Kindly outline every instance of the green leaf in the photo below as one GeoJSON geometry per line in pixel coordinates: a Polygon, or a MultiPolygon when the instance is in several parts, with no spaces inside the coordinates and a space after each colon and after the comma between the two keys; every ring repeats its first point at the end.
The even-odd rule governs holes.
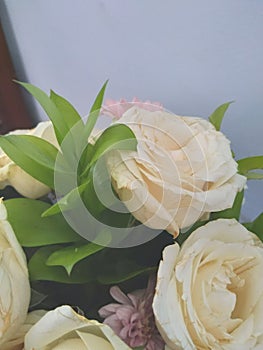
{"type": "Polygon", "coordinates": [[[214,126],[218,132],[220,130],[222,121],[223,121],[224,116],[230,104],[234,102],[235,101],[232,101],[225,103],[221,105],[210,115],[209,120],[214,126]]]}
{"type": "Polygon", "coordinates": [[[68,247],[62,248],[56,251],[50,255],[48,259],[46,264],[49,266],[63,266],[66,270],[69,276],[71,273],[72,269],[76,263],[83,259],[88,257],[98,252],[103,249],[104,249],[104,247],[93,243],[89,243],[85,244],[78,243],[76,244],[68,247]]]}
{"type": "Polygon", "coordinates": [[[96,142],[92,150],[92,154],[91,165],[93,164],[107,151],[115,149],[128,150],[136,150],[137,142],[136,138],[133,132],[127,125],[121,124],[115,124],[106,129],[101,135],[96,142]],[[128,142],[122,142],[126,140],[128,142]]]}
{"type": "Polygon", "coordinates": [[[94,167],[92,167],[88,175],[87,179],[85,179],[87,186],[85,190],[83,191],[82,196],[83,201],[86,207],[91,214],[98,219],[100,219],[101,212],[102,213],[105,209],[105,207],[100,201],[95,190],[93,180],[93,173],[94,167]]]}
{"type": "Polygon", "coordinates": [[[89,154],[90,160],[86,166],[85,170],[83,172],[81,176],[85,178],[89,170],[94,163],[105,153],[110,150],[116,149],[127,150],[136,150],[137,142],[136,138],[132,130],[127,126],[123,124],[114,124],[105,130],[98,139],[93,147],[90,149],[89,154]]]}
{"type": "Polygon", "coordinates": [[[177,236],[176,241],[180,246],[184,243],[191,234],[193,232],[200,227],[205,225],[208,221],[209,220],[202,220],[204,221],[199,220],[194,224],[187,230],[182,232],[177,236]]]}
{"type": "Polygon", "coordinates": [[[247,175],[247,179],[250,180],[259,180],[263,179],[263,174],[261,173],[252,172],[248,172],[247,175]]]}
{"type": "Polygon", "coordinates": [[[103,100],[105,91],[108,81],[108,79],[104,84],[96,97],[91,109],[89,115],[87,122],[85,126],[84,133],[84,138],[87,139],[90,135],[96,123],[99,116],[101,107],[103,100]]]}
{"type": "Polygon", "coordinates": [[[191,233],[200,227],[204,225],[209,221],[216,220],[220,218],[231,219],[229,218],[234,218],[237,220],[239,220],[240,215],[242,207],[244,195],[244,190],[242,191],[237,193],[236,197],[233,204],[232,208],[226,209],[222,211],[218,212],[215,212],[211,213],[209,220],[205,220],[203,221],[199,220],[188,230],[186,232],[180,233],[176,240],[180,246],[181,245],[182,245],[185,240],[191,235],[191,233]]]}
{"type": "Polygon", "coordinates": [[[253,222],[249,223],[242,224],[250,231],[253,232],[263,241],[263,213],[261,213],[253,222]]]}
{"type": "Polygon", "coordinates": [[[65,160],[67,159],[68,164],[75,164],[75,159],[79,157],[79,154],[85,145],[88,142],[80,137],[83,133],[84,128],[84,124],[79,114],[76,110],[68,101],[51,90],[50,98],[56,106],[67,127],[67,133],[63,137],[63,142],[60,146],[65,160]]]}
{"type": "MultiPolygon", "coordinates": [[[[19,166],[25,171],[32,176],[41,182],[52,188],[53,188],[54,184],[54,171],[56,159],[58,153],[58,149],[48,142],[38,137],[30,135],[6,135],[0,137],[0,145],[8,156],[19,166]]],[[[58,172],[62,169],[57,169],[58,172]]]]}
{"type": "Polygon", "coordinates": [[[114,284],[118,284],[125,281],[143,274],[152,272],[156,270],[156,267],[147,267],[139,266],[135,261],[125,259],[121,259],[119,262],[113,261],[107,262],[104,267],[102,271],[97,272],[97,281],[102,284],[107,285],[114,284]]]}
{"type": "Polygon", "coordinates": [[[51,254],[55,252],[58,248],[58,246],[41,247],[32,257],[29,262],[28,266],[30,278],[31,281],[38,281],[42,280],[73,284],[86,283],[92,281],[94,278],[93,268],[86,263],[82,265],[80,263],[74,267],[71,275],[69,276],[66,271],[62,266],[47,266],[46,263],[51,254]]]}
{"type": "Polygon", "coordinates": [[[80,241],[83,239],[73,231],[67,223],[62,215],[57,215],[54,217],[41,218],[41,214],[51,206],[47,203],[37,200],[21,198],[17,198],[4,201],[8,215],[8,220],[12,226],[20,244],[25,247],[32,247],[62,243],[68,243],[80,241]]]}
{"type": "Polygon", "coordinates": [[[66,123],[64,118],[63,117],[60,113],[55,103],[51,100],[47,94],[37,87],[31,84],[15,81],[22,86],[38,101],[49,117],[53,124],[56,136],[59,143],[60,144],[61,144],[65,136],[68,132],[69,130],[66,123]]]}
{"type": "Polygon", "coordinates": [[[245,222],[247,223],[242,223],[242,225],[246,227],[249,231],[252,231],[253,222],[245,222]]]}
{"type": "Polygon", "coordinates": [[[81,155],[79,164],[78,169],[79,167],[79,173],[82,174],[85,167],[88,166],[90,159],[89,152],[92,148],[92,144],[88,144],[85,148],[85,146],[90,135],[96,123],[99,116],[101,107],[103,100],[105,91],[108,81],[108,79],[104,84],[97,96],[93,104],[91,109],[85,126],[83,131],[81,135],[80,141],[82,154],[81,155]],[[84,146],[84,151],[83,149],[84,146]]]}
{"type": "Polygon", "coordinates": [[[75,125],[76,123],[80,123],[81,126],[84,127],[84,124],[79,114],[72,104],[64,98],[55,93],[52,89],[50,95],[50,97],[51,101],[55,104],[60,113],[60,114],[64,119],[67,124],[68,128],[69,129],[75,125]]]}
{"type": "Polygon", "coordinates": [[[254,157],[249,157],[241,159],[237,161],[239,173],[245,176],[249,179],[263,179],[263,174],[261,173],[250,171],[252,170],[263,169],[263,156],[252,156],[254,157]]]}
{"type": "Polygon", "coordinates": [[[75,204],[79,197],[81,195],[88,185],[88,183],[85,183],[72,190],[62,198],[56,203],[50,207],[44,212],[42,213],[41,217],[46,217],[54,215],[59,213],[62,212],[73,209],[75,204]]]}
{"type": "Polygon", "coordinates": [[[233,204],[232,208],[226,209],[222,211],[218,212],[213,212],[210,217],[211,220],[215,220],[219,218],[225,218],[227,219],[234,218],[237,220],[239,220],[240,215],[243,202],[244,194],[244,190],[241,190],[243,191],[237,193],[235,200],[233,204]]]}

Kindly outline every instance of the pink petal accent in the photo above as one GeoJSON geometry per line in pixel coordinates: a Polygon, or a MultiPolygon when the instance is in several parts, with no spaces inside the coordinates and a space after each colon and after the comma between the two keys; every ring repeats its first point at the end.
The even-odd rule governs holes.
{"type": "Polygon", "coordinates": [[[120,308],[116,311],[116,313],[117,317],[122,320],[122,321],[124,325],[129,324],[129,321],[133,314],[134,310],[132,309],[133,308],[129,309],[128,306],[124,306],[120,308]]]}
{"type": "Polygon", "coordinates": [[[138,290],[136,291],[132,292],[134,293],[129,293],[127,294],[132,303],[135,308],[137,308],[139,306],[138,303],[143,297],[145,293],[145,290],[138,290]]]}
{"type": "Polygon", "coordinates": [[[159,102],[152,102],[148,100],[146,101],[142,101],[136,97],[135,96],[131,102],[129,102],[123,98],[119,101],[111,99],[107,99],[102,107],[102,114],[112,117],[114,119],[120,119],[125,112],[129,109],[134,106],[137,106],[143,109],[154,112],[155,111],[163,110],[163,105],[159,102]]]}
{"type": "Polygon", "coordinates": [[[112,314],[113,313],[115,313],[119,307],[119,304],[117,304],[111,303],[113,304],[109,304],[105,306],[100,309],[100,313],[101,317],[105,318],[112,314]]]}
{"type": "Polygon", "coordinates": [[[126,304],[130,304],[131,306],[131,302],[130,300],[121,290],[118,286],[115,286],[110,289],[110,293],[113,298],[120,303],[125,305],[126,304]]]}
{"type": "Polygon", "coordinates": [[[156,281],[155,278],[150,278],[146,289],[138,290],[128,294],[127,296],[116,286],[111,288],[110,292],[114,299],[119,302],[119,304],[113,303],[103,307],[98,311],[101,317],[105,318],[104,322],[111,327],[114,331],[129,347],[136,347],[143,346],[147,350],[164,350],[164,343],[156,327],[152,308],[152,304],[156,281]]]}
{"type": "Polygon", "coordinates": [[[105,319],[104,323],[110,326],[116,334],[119,334],[123,328],[123,324],[122,323],[115,314],[113,314],[105,319]]]}

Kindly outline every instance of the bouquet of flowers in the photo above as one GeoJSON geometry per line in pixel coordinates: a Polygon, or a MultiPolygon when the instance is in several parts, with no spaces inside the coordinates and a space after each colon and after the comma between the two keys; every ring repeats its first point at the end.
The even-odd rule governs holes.
{"type": "Polygon", "coordinates": [[[0,137],[0,187],[2,191],[0,206],[0,350],[126,350],[130,349],[143,350],[240,350],[263,350],[263,213],[252,222],[240,222],[240,216],[247,180],[262,179],[263,155],[236,160],[229,141],[220,130],[222,119],[231,102],[219,106],[207,120],[196,117],[179,116],[167,111],[160,103],[143,102],[139,100],[103,101],[107,81],[98,94],[87,118],[82,117],[68,101],[52,91],[49,96],[35,86],[25,83],[19,83],[38,100],[51,121],[41,122],[32,130],[17,130],[0,137]],[[110,125],[103,129],[96,128],[97,119],[102,115],[109,116],[110,125]]]}

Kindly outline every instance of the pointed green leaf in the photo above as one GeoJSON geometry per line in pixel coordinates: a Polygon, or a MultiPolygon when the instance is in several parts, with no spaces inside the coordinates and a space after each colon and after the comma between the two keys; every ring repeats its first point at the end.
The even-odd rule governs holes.
{"type": "Polygon", "coordinates": [[[263,168],[263,156],[252,156],[254,157],[249,157],[241,159],[237,161],[239,173],[245,176],[249,179],[263,179],[263,174],[259,172],[255,172],[251,170],[262,170],[263,168]]]}
{"type": "Polygon", "coordinates": [[[82,198],[85,205],[89,212],[95,217],[100,220],[101,213],[105,210],[105,206],[100,201],[95,190],[93,180],[93,172],[94,168],[92,167],[91,171],[90,171],[86,180],[85,180],[88,184],[86,189],[85,190],[82,194],[82,198]]]}
{"type": "Polygon", "coordinates": [[[207,220],[199,220],[188,229],[183,231],[177,236],[176,241],[180,246],[184,243],[191,234],[193,232],[200,227],[204,225],[209,221],[207,220]]]}
{"type": "Polygon", "coordinates": [[[89,154],[90,160],[86,167],[86,168],[83,172],[82,177],[86,178],[85,177],[93,164],[105,153],[110,150],[116,149],[127,150],[136,150],[137,145],[137,141],[135,136],[133,132],[127,125],[121,124],[114,124],[105,130],[98,139],[93,147],[90,149],[89,154]]]}
{"type": "Polygon", "coordinates": [[[102,271],[97,272],[97,278],[98,282],[105,285],[116,284],[123,282],[143,274],[152,272],[156,270],[156,267],[143,267],[138,265],[135,261],[124,259],[120,260],[122,261],[116,262],[107,262],[104,267],[102,271]]]}
{"type": "MultiPolygon", "coordinates": [[[[20,167],[29,174],[41,182],[42,182],[53,189],[54,183],[54,171],[56,159],[58,152],[57,148],[48,142],[38,137],[30,135],[6,135],[0,137],[0,145],[8,156],[20,167]]],[[[58,172],[60,169],[57,169],[58,172]]]]}
{"type": "Polygon", "coordinates": [[[244,224],[244,225],[249,231],[254,232],[263,242],[263,213],[261,213],[253,222],[244,224]]]}
{"type": "Polygon", "coordinates": [[[59,247],[57,246],[41,247],[32,257],[29,262],[28,267],[31,282],[32,281],[38,281],[42,280],[73,284],[86,283],[91,281],[94,279],[94,275],[92,267],[87,265],[87,263],[81,265],[81,261],[77,266],[75,266],[70,277],[62,266],[47,266],[46,262],[51,254],[55,252],[59,247]]]}
{"type": "Polygon", "coordinates": [[[84,124],[81,118],[81,117],[77,111],[71,103],[61,96],[57,94],[52,90],[51,89],[50,97],[51,101],[55,104],[60,113],[60,114],[64,119],[67,124],[68,128],[69,129],[75,125],[77,123],[81,123],[82,127],[84,127],[84,124]]]}
{"type": "Polygon", "coordinates": [[[63,266],[66,270],[69,276],[71,273],[72,269],[76,263],[80,262],[79,261],[92,255],[103,249],[104,249],[104,247],[93,243],[89,243],[85,244],[78,243],[76,244],[68,247],[62,248],[58,250],[51,254],[47,260],[46,264],[49,266],[63,266]]]}
{"type": "Polygon", "coordinates": [[[220,130],[223,119],[226,112],[230,104],[234,102],[235,101],[231,101],[226,103],[225,103],[221,105],[210,115],[209,120],[214,126],[218,132],[220,130]]]}
{"type": "Polygon", "coordinates": [[[71,191],[56,203],[52,206],[48,208],[45,212],[43,212],[41,216],[44,217],[52,216],[61,212],[73,209],[76,201],[83,192],[87,187],[88,183],[84,183],[71,191]]]}
{"type": "Polygon", "coordinates": [[[14,199],[6,200],[5,203],[8,215],[8,220],[12,226],[20,244],[25,247],[33,247],[53,244],[62,243],[68,243],[80,241],[83,239],[73,231],[67,223],[62,215],[57,215],[54,217],[41,218],[41,214],[50,207],[50,204],[37,200],[21,198],[16,198],[14,199]]]}
{"type": "Polygon", "coordinates": [[[105,152],[111,150],[115,149],[128,150],[136,150],[137,142],[136,138],[133,132],[127,125],[121,124],[114,124],[105,130],[98,139],[92,149],[92,155],[91,164],[95,163],[105,152]]]}
{"type": "Polygon", "coordinates": [[[51,90],[50,98],[54,103],[59,111],[61,116],[66,124],[67,129],[67,133],[63,137],[64,142],[60,145],[61,147],[61,151],[67,159],[69,163],[75,163],[75,157],[77,157],[83,147],[86,143],[86,141],[81,139],[80,136],[83,132],[84,128],[84,124],[79,114],[76,110],[68,101],[51,90]]]}
{"type": "Polygon", "coordinates": [[[225,218],[227,219],[234,218],[237,220],[239,220],[240,215],[242,207],[244,196],[244,190],[242,191],[237,193],[235,200],[233,204],[232,208],[226,209],[222,211],[217,212],[213,212],[210,217],[210,219],[215,220],[219,218],[225,218]]]}
{"type": "Polygon", "coordinates": [[[103,85],[101,89],[97,95],[93,104],[90,110],[90,113],[97,112],[95,111],[100,111],[102,104],[105,92],[108,82],[108,80],[106,80],[106,81],[103,85]]]}
{"type": "Polygon", "coordinates": [[[245,222],[247,223],[242,223],[242,225],[246,227],[249,231],[253,231],[252,230],[253,223],[251,222],[245,222]]]}
{"type": "Polygon", "coordinates": [[[96,123],[99,116],[104,96],[105,91],[108,81],[108,79],[104,84],[96,97],[91,109],[89,115],[87,122],[85,126],[84,134],[84,138],[87,139],[90,135],[96,123]]]}
{"type": "Polygon", "coordinates": [[[215,212],[211,213],[209,220],[202,220],[204,221],[199,220],[186,231],[180,233],[176,240],[180,246],[184,243],[184,242],[191,234],[194,231],[200,227],[204,225],[210,220],[215,220],[219,218],[224,218],[228,219],[230,218],[234,218],[237,220],[239,220],[240,215],[243,202],[244,194],[244,190],[242,191],[237,193],[235,200],[232,207],[219,212],[215,212]]]}
{"type": "Polygon", "coordinates": [[[246,176],[248,180],[259,180],[263,179],[263,174],[261,173],[252,172],[248,172],[246,176]]]}
{"type": "Polygon", "coordinates": [[[31,84],[15,81],[18,83],[26,89],[31,95],[35,97],[35,98],[43,108],[53,124],[56,136],[59,143],[60,144],[62,143],[63,139],[68,132],[68,128],[64,120],[55,104],[49,97],[47,94],[37,87],[31,84]]]}

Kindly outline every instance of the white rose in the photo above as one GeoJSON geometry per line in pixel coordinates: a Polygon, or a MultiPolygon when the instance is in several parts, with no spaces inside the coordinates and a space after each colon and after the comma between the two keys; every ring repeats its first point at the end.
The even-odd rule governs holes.
{"type": "MultiPolygon", "coordinates": [[[[18,166],[6,155],[4,151],[0,147],[0,189],[2,189],[9,185],[15,188],[17,192],[21,194],[26,197],[35,199],[47,194],[50,190],[47,186],[35,179],[24,171],[18,166]]],[[[32,135],[43,139],[51,143],[57,147],[58,146],[53,127],[51,121],[41,122],[34,129],[26,130],[16,130],[9,133],[15,135],[32,135]]]]}
{"type": "Polygon", "coordinates": [[[109,327],[94,320],[88,320],[74,312],[71,307],[65,305],[47,313],[37,324],[32,327],[25,337],[25,350],[70,350],[74,349],[79,350],[131,350],[109,327]]]}
{"type": "Polygon", "coordinates": [[[0,292],[0,349],[2,349],[3,344],[9,340],[14,336],[26,319],[30,298],[30,289],[26,259],[23,251],[18,242],[11,226],[7,220],[7,211],[1,199],[0,204],[0,279],[1,283],[0,292]]]}
{"type": "Polygon", "coordinates": [[[32,326],[42,318],[46,312],[47,311],[41,310],[35,310],[37,311],[30,312],[27,316],[25,322],[13,336],[11,339],[1,346],[1,350],[20,350],[24,349],[24,340],[26,333],[30,330],[32,326]]]}
{"type": "Polygon", "coordinates": [[[158,280],[153,305],[157,326],[169,348],[173,350],[204,350],[208,349],[219,350],[263,350],[263,280],[262,276],[263,266],[263,245],[256,235],[250,232],[234,219],[220,219],[216,221],[212,221],[193,232],[180,249],[176,243],[164,249],[163,260],[160,264],[158,274],[158,280]]]}
{"type": "Polygon", "coordinates": [[[188,117],[182,117],[163,111],[157,111],[153,112],[144,110],[134,106],[126,112],[118,122],[128,125],[133,131],[138,141],[137,152],[129,151],[113,151],[108,157],[108,167],[111,175],[114,188],[122,201],[138,220],[147,226],[157,229],[165,229],[176,236],[181,228],[186,228],[208,213],[232,207],[236,194],[245,186],[246,178],[237,174],[237,164],[232,157],[229,140],[220,132],[216,131],[212,124],[202,118],[188,117]]]}

